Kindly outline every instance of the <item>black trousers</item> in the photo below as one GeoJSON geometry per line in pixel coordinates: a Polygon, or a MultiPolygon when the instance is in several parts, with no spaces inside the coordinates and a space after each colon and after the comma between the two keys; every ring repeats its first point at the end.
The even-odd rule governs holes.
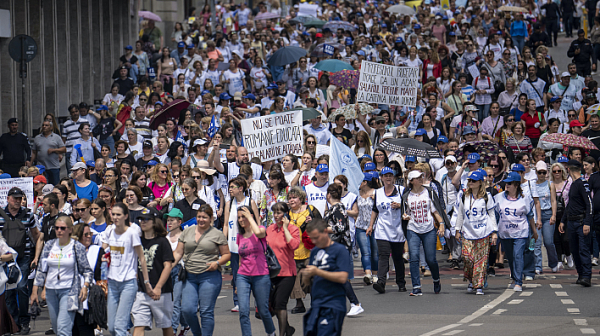
{"type": "Polygon", "coordinates": [[[569,221],[567,225],[568,228],[567,233],[569,237],[569,240],[575,266],[580,278],[591,278],[592,269],[591,260],[591,252],[590,248],[592,236],[591,230],[587,235],[584,235],[583,230],[583,226],[578,222],[569,221]]]}
{"type": "Polygon", "coordinates": [[[405,273],[405,268],[403,259],[404,247],[404,242],[391,242],[384,240],[379,240],[378,238],[377,242],[379,262],[378,263],[378,269],[377,274],[379,283],[385,285],[387,274],[389,270],[389,258],[391,253],[394,264],[396,273],[396,283],[400,289],[401,288],[406,286],[405,273]]]}
{"type": "Polygon", "coordinates": [[[557,45],[557,39],[559,27],[558,24],[558,19],[547,19],[546,22],[546,30],[549,37],[551,37],[551,42],[554,42],[554,45],[557,45]]]}
{"type": "Polygon", "coordinates": [[[577,71],[578,75],[579,75],[585,78],[586,77],[590,75],[591,75],[591,63],[589,62],[581,64],[580,63],[576,63],[577,71]]]}

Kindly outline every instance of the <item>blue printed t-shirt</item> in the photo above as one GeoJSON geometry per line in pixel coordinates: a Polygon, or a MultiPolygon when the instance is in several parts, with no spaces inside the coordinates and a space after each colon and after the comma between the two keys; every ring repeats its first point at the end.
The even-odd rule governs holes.
{"type": "MultiPolygon", "coordinates": [[[[322,307],[338,310],[346,312],[346,296],[343,284],[331,282],[319,276],[315,276],[313,280],[311,299],[311,308],[322,307]]],[[[325,271],[332,272],[338,272],[343,271],[349,274],[353,271],[350,265],[350,255],[347,250],[342,244],[335,243],[324,249],[316,247],[311,250],[309,265],[313,265],[325,271]]]]}

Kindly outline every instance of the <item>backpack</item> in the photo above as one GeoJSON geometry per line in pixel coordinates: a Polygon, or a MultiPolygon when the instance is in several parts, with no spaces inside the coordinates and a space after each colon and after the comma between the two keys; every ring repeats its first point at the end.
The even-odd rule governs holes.
{"type": "Polygon", "coordinates": [[[26,242],[28,231],[21,219],[27,214],[29,210],[24,211],[19,218],[11,219],[10,218],[3,209],[0,208],[0,216],[4,218],[5,222],[2,230],[2,234],[5,239],[7,244],[17,252],[19,258],[25,256],[26,242]]]}

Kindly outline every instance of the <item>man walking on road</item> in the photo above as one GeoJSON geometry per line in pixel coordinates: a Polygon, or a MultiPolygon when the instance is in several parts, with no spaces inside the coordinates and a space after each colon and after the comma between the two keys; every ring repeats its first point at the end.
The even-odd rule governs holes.
{"type": "Polygon", "coordinates": [[[19,177],[18,173],[20,168],[25,165],[30,166],[31,164],[31,149],[28,137],[25,133],[18,132],[18,118],[10,118],[8,121],[9,132],[3,134],[0,138],[0,154],[3,157],[1,166],[5,173],[9,174],[14,178],[19,177]]]}
{"type": "Polygon", "coordinates": [[[34,138],[32,156],[32,162],[37,162],[42,165],[45,166],[49,183],[53,185],[59,184],[60,180],[60,165],[59,154],[63,154],[66,153],[66,147],[60,136],[53,132],[52,123],[48,121],[44,121],[42,127],[42,133],[38,135],[34,138]]]}
{"type": "Polygon", "coordinates": [[[571,44],[569,50],[568,48],[567,56],[573,58],[573,63],[575,63],[577,68],[577,73],[581,76],[585,77],[591,75],[591,58],[593,51],[591,41],[585,38],[585,33],[583,29],[579,29],[578,34],[578,39],[574,40],[571,44]]]}

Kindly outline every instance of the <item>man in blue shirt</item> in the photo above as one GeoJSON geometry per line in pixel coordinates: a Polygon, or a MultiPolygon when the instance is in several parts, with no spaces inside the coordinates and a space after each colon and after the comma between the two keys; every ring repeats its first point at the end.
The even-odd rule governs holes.
{"type": "Polygon", "coordinates": [[[327,231],[328,225],[323,219],[313,219],[307,226],[306,232],[316,246],[311,250],[308,266],[302,270],[304,285],[309,285],[312,278],[311,307],[304,316],[304,334],[318,336],[342,335],[343,320],[346,313],[346,296],[344,286],[348,278],[349,273],[353,271],[351,264],[350,255],[344,246],[331,240],[327,231]]]}

